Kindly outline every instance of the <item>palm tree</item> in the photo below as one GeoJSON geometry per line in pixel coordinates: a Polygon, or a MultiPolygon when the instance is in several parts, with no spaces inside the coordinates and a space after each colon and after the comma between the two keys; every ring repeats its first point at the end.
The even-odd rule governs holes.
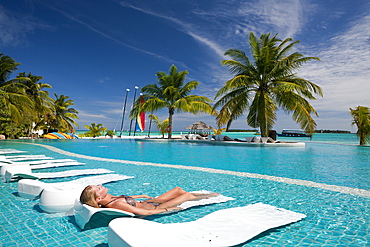
{"type": "Polygon", "coordinates": [[[102,136],[107,129],[106,127],[103,127],[103,124],[99,124],[91,123],[89,127],[89,125],[84,125],[85,129],[86,128],[90,130],[84,134],[87,136],[91,136],[95,138],[97,136],[102,136]]]}
{"type": "Polygon", "coordinates": [[[184,83],[188,71],[183,71],[179,72],[176,66],[172,65],[169,70],[168,74],[164,72],[160,72],[156,73],[158,84],[150,84],[142,88],[141,91],[147,94],[143,95],[146,100],[145,103],[140,103],[140,100],[137,100],[130,114],[130,118],[135,118],[139,112],[146,112],[155,111],[164,108],[168,108],[169,120],[167,131],[168,131],[168,138],[171,139],[172,135],[172,128],[173,116],[175,112],[189,112],[195,114],[202,112],[213,114],[214,112],[210,104],[211,100],[204,96],[190,95],[189,94],[192,90],[196,89],[199,84],[197,81],[192,81],[184,83]]]}
{"type": "Polygon", "coordinates": [[[9,80],[11,74],[17,70],[17,66],[21,63],[16,63],[11,57],[3,55],[4,54],[0,53],[0,106],[3,110],[1,114],[8,118],[15,123],[20,124],[23,118],[24,113],[32,111],[33,107],[33,103],[31,99],[28,98],[25,92],[23,85],[18,83],[29,79],[20,77],[16,79],[9,80]]]}
{"type": "Polygon", "coordinates": [[[162,137],[163,139],[166,132],[167,132],[167,128],[169,124],[169,120],[168,118],[162,121],[160,121],[158,117],[153,114],[151,114],[148,116],[152,121],[153,119],[154,124],[159,131],[160,129],[161,135],[162,133],[162,137]]]}
{"type": "Polygon", "coordinates": [[[44,89],[53,87],[49,84],[40,82],[42,80],[42,76],[36,76],[31,73],[26,74],[25,72],[18,74],[17,78],[28,78],[28,80],[21,81],[22,84],[25,85],[25,91],[28,96],[34,103],[34,110],[33,114],[30,114],[31,122],[34,123],[38,123],[43,120],[47,114],[53,113],[54,111],[53,99],[49,97],[49,92],[44,90],[44,89]]]}
{"type": "Polygon", "coordinates": [[[54,95],[55,97],[54,104],[55,111],[52,115],[48,114],[47,118],[46,116],[46,120],[48,123],[49,127],[56,129],[63,132],[70,132],[68,131],[74,132],[75,128],[74,129],[73,125],[78,126],[74,119],[78,119],[78,111],[73,108],[70,108],[70,106],[74,105],[74,101],[70,99],[69,100],[69,96],[60,95],[59,97],[55,92],[54,95]]]}
{"type": "Polygon", "coordinates": [[[356,132],[357,135],[360,139],[360,146],[365,145],[370,142],[370,108],[362,106],[358,106],[357,108],[353,109],[350,108],[350,114],[351,114],[353,118],[352,125],[356,125],[358,129],[357,134],[356,132]]]}
{"type": "Polygon", "coordinates": [[[255,128],[260,127],[261,136],[266,137],[274,125],[276,118],[276,110],[280,107],[287,113],[293,112],[292,116],[294,121],[298,122],[306,132],[313,133],[316,126],[311,114],[319,115],[317,113],[308,101],[316,99],[312,93],[322,96],[322,89],[317,85],[305,79],[298,77],[293,71],[299,68],[305,63],[311,60],[320,60],[316,57],[305,57],[299,52],[288,54],[299,41],[292,42],[291,37],[284,40],[277,39],[277,35],[270,37],[270,34],[262,34],[258,40],[252,31],[249,36],[249,44],[254,62],[249,59],[243,50],[235,49],[228,49],[225,54],[233,59],[220,61],[223,66],[227,66],[234,77],[226,82],[224,86],[218,91],[215,98],[221,97],[216,103],[214,107],[222,107],[216,119],[219,126],[226,124],[228,129],[232,121],[237,119],[249,109],[247,120],[248,125],[255,128]]]}

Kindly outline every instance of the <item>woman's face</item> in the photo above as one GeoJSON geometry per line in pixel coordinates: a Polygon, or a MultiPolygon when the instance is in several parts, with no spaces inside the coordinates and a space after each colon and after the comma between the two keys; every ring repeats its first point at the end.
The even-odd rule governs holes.
{"type": "Polygon", "coordinates": [[[97,185],[91,185],[92,189],[94,190],[97,197],[97,198],[101,198],[101,199],[105,198],[106,194],[107,196],[108,189],[105,187],[101,185],[95,186],[97,185]]]}

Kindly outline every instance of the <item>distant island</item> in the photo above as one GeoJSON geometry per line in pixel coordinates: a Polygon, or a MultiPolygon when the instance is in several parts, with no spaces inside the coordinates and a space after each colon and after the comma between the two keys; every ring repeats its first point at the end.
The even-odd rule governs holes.
{"type": "Polygon", "coordinates": [[[315,133],[351,133],[350,131],[344,130],[315,130],[315,133]]]}
{"type": "MultiPolygon", "coordinates": [[[[314,134],[315,133],[346,133],[350,134],[351,132],[347,130],[325,130],[321,129],[323,130],[315,130],[314,134]]],[[[230,129],[225,132],[257,132],[260,130],[252,129],[253,130],[249,129],[245,130],[246,129],[230,129]]]]}
{"type": "Polygon", "coordinates": [[[260,130],[252,129],[254,130],[250,130],[236,129],[230,129],[225,132],[257,132],[260,130]]]}

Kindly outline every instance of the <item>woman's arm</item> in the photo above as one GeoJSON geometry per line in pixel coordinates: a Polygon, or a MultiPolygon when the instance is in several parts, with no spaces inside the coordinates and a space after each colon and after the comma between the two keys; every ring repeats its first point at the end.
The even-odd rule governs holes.
{"type": "Polygon", "coordinates": [[[152,199],[155,197],[151,197],[147,195],[143,194],[144,195],[132,195],[129,197],[135,198],[133,199],[145,198],[152,199]]]}

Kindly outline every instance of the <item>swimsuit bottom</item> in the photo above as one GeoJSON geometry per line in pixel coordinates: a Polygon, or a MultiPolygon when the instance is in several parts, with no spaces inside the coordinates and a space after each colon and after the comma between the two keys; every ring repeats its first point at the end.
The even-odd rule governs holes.
{"type": "Polygon", "coordinates": [[[160,205],[162,204],[157,202],[152,202],[144,201],[142,202],[148,203],[156,207],[155,208],[155,209],[160,205]]]}

